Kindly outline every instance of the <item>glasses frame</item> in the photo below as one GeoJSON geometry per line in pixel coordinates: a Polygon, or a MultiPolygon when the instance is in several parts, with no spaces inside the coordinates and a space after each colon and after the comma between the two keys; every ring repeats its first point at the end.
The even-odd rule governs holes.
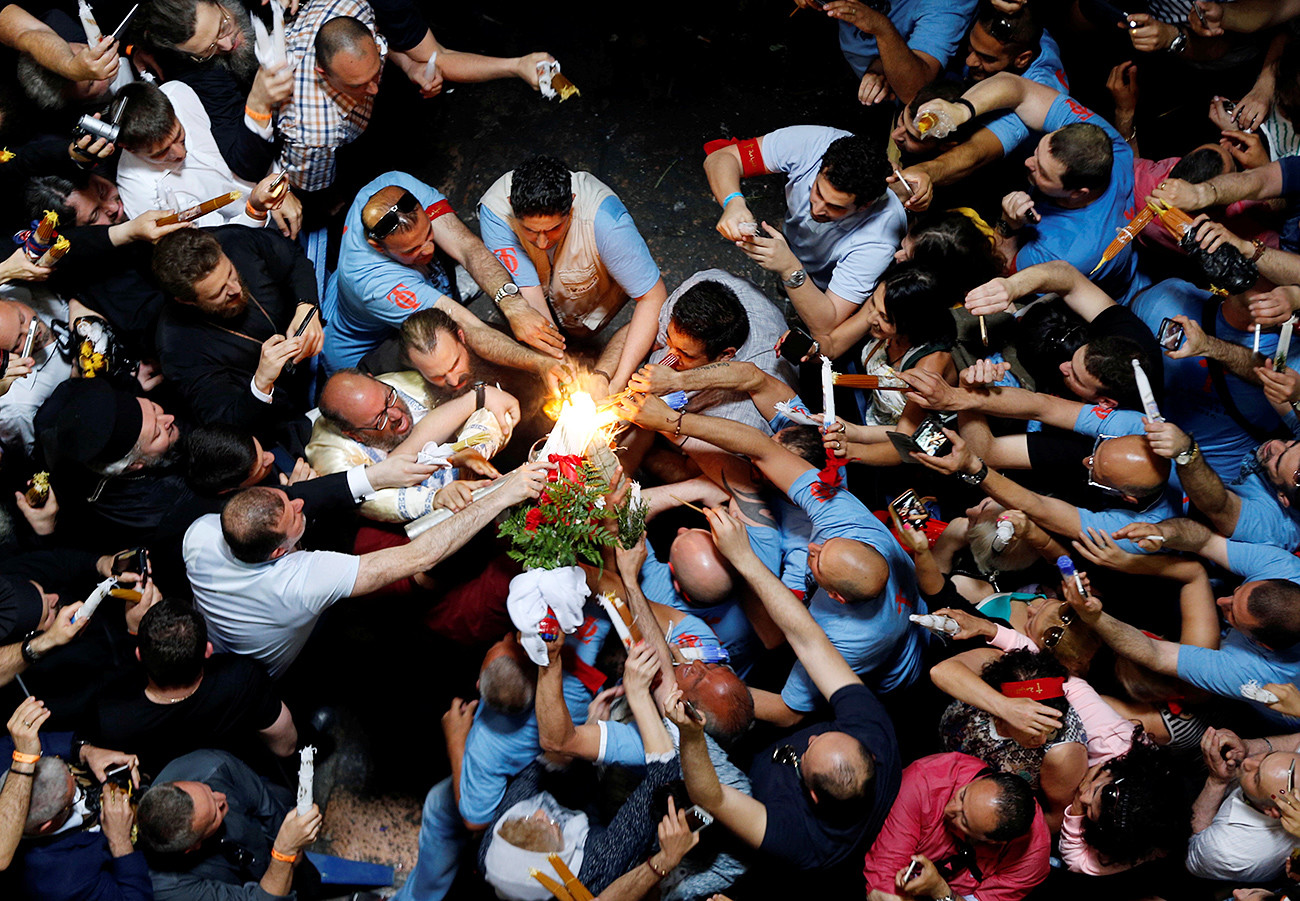
{"type": "Polygon", "coordinates": [[[375,222],[374,226],[366,230],[366,235],[369,239],[379,242],[384,241],[394,233],[401,223],[401,216],[412,214],[421,208],[419,200],[408,191],[404,191],[403,195],[375,222]]]}
{"type": "Polygon", "coordinates": [[[1092,452],[1089,457],[1089,464],[1087,468],[1087,482],[1088,486],[1099,490],[1109,495],[1122,498],[1125,494],[1119,489],[1099,483],[1094,477],[1095,461],[1098,450],[1103,442],[1115,436],[1098,434],[1092,452]]]}
{"type": "Polygon", "coordinates": [[[1076,620],[1076,614],[1073,608],[1068,605],[1064,605],[1064,609],[1059,615],[1061,625],[1050,627],[1043,632],[1043,647],[1048,650],[1054,650],[1071,624],[1076,620]]]}
{"type": "Polygon", "coordinates": [[[388,411],[394,409],[399,398],[399,392],[394,386],[388,386],[388,392],[383,409],[376,419],[369,425],[361,427],[356,427],[360,430],[383,431],[388,427],[389,422],[388,411]]]}
{"type": "Polygon", "coordinates": [[[805,785],[801,764],[801,757],[791,744],[783,744],[773,749],[771,761],[778,764],[792,766],[801,786],[805,785]]]}
{"type": "Polygon", "coordinates": [[[234,35],[234,19],[223,5],[217,4],[220,9],[222,18],[216,38],[206,49],[203,54],[186,54],[192,60],[200,63],[210,61],[217,53],[217,46],[223,38],[228,38],[234,35]]]}

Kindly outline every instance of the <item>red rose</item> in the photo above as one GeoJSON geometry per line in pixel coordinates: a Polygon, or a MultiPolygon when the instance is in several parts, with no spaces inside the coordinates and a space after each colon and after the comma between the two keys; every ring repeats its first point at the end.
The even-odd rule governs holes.
{"type": "Polygon", "coordinates": [[[525,522],[525,530],[532,532],[536,531],[539,525],[543,524],[546,521],[544,515],[540,509],[535,507],[527,511],[525,522]]]}

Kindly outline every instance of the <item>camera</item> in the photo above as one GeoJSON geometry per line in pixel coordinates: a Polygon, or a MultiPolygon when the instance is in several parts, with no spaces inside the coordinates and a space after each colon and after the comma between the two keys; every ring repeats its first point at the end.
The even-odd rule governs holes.
{"type": "Polygon", "coordinates": [[[87,135],[97,138],[102,138],[111,143],[116,143],[120,132],[120,127],[113,122],[106,122],[91,115],[82,115],[76,124],[75,132],[78,137],[87,135]]]}

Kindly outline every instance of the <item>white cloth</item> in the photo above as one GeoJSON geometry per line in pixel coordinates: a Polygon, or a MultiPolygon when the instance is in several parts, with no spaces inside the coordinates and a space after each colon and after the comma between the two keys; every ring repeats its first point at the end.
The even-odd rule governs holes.
{"type": "Polygon", "coordinates": [[[1264,883],[1282,876],[1284,863],[1295,842],[1283,829],[1279,820],[1270,817],[1248,804],[1239,785],[1226,796],[1209,827],[1192,837],[1189,842],[1186,863],[1188,871],[1203,878],[1230,881],[1235,884],[1264,883]]]}
{"type": "Polygon", "coordinates": [[[521,644],[532,661],[541,667],[549,664],[545,644],[539,636],[538,624],[547,616],[548,609],[553,612],[564,634],[573,634],[584,621],[583,607],[590,592],[583,570],[577,566],[552,569],[530,569],[511,579],[507,603],[507,608],[513,624],[522,634],[521,644]]]}
{"type": "Polygon", "coordinates": [[[216,649],[250,656],[266,665],[272,677],[279,677],[293,662],[306,643],[320,615],[335,602],[351,594],[358,574],[360,557],[327,551],[293,551],[265,564],[247,564],[234,557],[222,534],[219,514],[208,514],[195,521],[184,535],[183,554],[196,605],[207,622],[210,639],[216,649]]]}
{"type": "Polygon", "coordinates": [[[255,185],[234,175],[223,157],[211,132],[211,122],[196,93],[187,84],[171,80],[159,88],[167,96],[185,133],[186,158],[178,163],[160,163],[124,150],[118,165],[117,183],[126,214],[130,219],[153,209],[183,210],[224,193],[239,189],[245,197],[193,221],[196,227],[214,227],[231,223],[263,228],[271,219],[258,220],[248,216],[245,202],[255,185]]]}
{"type": "MultiPolygon", "coordinates": [[[[55,341],[33,352],[36,368],[34,372],[14,382],[7,393],[0,397],[0,445],[12,449],[22,448],[29,455],[33,453],[35,442],[34,418],[41,406],[59,385],[71,377],[73,354],[70,341],[62,349],[55,341]]],[[[48,328],[57,320],[66,324],[69,317],[69,304],[42,286],[10,284],[0,287],[0,299],[24,304],[32,309],[48,328]]]]}
{"type": "Polygon", "coordinates": [[[516,847],[500,837],[499,832],[502,825],[510,819],[533,817],[538,810],[544,810],[551,821],[561,826],[564,847],[557,853],[572,873],[577,874],[581,869],[589,826],[587,815],[564,808],[546,791],[513,805],[499,818],[491,834],[487,839],[489,846],[484,859],[485,878],[495,889],[498,897],[515,901],[546,901],[552,897],[550,892],[530,875],[530,870],[537,869],[556,878],[547,853],[529,851],[516,847]]]}

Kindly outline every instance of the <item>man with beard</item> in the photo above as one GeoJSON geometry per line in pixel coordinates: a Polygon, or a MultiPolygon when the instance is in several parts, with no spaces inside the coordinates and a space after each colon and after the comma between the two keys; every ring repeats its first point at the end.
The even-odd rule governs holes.
{"type": "Polygon", "coordinates": [[[208,118],[221,155],[236,176],[254,182],[266,175],[275,153],[271,123],[274,110],[293,94],[293,72],[287,65],[273,72],[257,64],[249,12],[238,2],[226,4],[208,0],[171,0],[143,4],[134,27],[143,38],[136,52],[136,63],[151,68],[164,80],[182,82],[194,90],[208,118]]]}
{"type": "Polygon", "coordinates": [[[176,386],[196,419],[205,423],[222,422],[248,429],[267,443],[280,443],[297,452],[308,427],[302,414],[308,408],[309,366],[285,374],[285,363],[300,363],[319,352],[324,337],[316,308],[318,302],[314,270],[299,245],[269,230],[227,226],[216,229],[193,229],[176,232],[159,241],[154,250],[153,272],[163,291],[174,300],[163,309],[156,341],[164,374],[176,386]],[[301,336],[295,334],[308,317],[313,317],[301,336]]]}
{"type": "Polygon", "coordinates": [[[461,478],[462,474],[495,477],[500,474],[487,460],[508,441],[519,414],[518,404],[509,394],[491,385],[436,405],[418,372],[394,372],[375,377],[353,370],[343,370],[331,376],[320,393],[320,411],[306,455],[316,473],[327,475],[387,459],[403,445],[406,453],[417,453],[429,440],[441,443],[453,440],[466,423],[481,424],[490,433],[499,432],[504,439],[451,455],[448,468],[439,469],[417,484],[373,492],[362,504],[359,512],[371,519],[392,522],[407,522],[440,507],[458,510],[470,503],[470,490],[480,484],[461,478]]]}
{"type": "MultiPolygon", "coordinates": [[[[162,521],[189,494],[182,473],[171,467],[179,455],[180,432],[174,416],[152,401],[112,386],[102,378],[67,380],[56,389],[36,415],[37,456],[58,486],[60,509],[57,535],[71,545],[79,537],[101,536],[108,530],[125,546],[149,546],[159,534],[167,533],[162,521]]],[[[155,577],[162,574],[155,560],[155,577]]]]}

